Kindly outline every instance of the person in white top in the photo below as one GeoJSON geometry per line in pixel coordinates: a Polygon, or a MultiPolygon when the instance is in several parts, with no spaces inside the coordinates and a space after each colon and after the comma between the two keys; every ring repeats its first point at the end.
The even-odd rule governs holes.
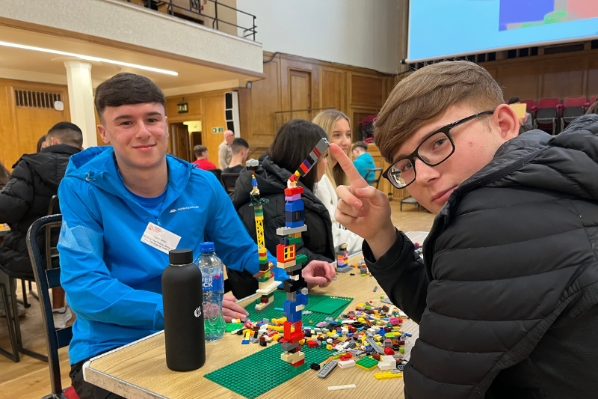
{"type": "MultiPolygon", "coordinates": [[[[336,251],[340,245],[344,243],[348,245],[347,249],[350,254],[361,251],[363,240],[360,236],[348,230],[337,222],[334,217],[338,199],[336,192],[337,185],[346,184],[347,180],[346,175],[332,154],[329,154],[326,173],[319,182],[315,186],[314,193],[327,209],[331,217],[333,238],[336,251]]],[[[343,113],[336,110],[327,110],[320,113],[312,121],[322,127],[327,134],[330,142],[336,144],[344,150],[348,157],[351,157],[351,138],[350,119],[343,113]]]]}

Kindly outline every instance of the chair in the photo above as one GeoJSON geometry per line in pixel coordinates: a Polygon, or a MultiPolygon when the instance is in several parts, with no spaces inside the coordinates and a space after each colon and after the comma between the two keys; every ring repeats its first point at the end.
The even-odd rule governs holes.
{"type": "Polygon", "coordinates": [[[594,96],[591,96],[589,104],[591,105],[595,103],[597,101],[598,97],[597,95],[592,95],[594,96]]]}
{"type": "Polygon", "coordinates": [[[224,187],[227,193],[232,194],[234,190],[235,186],[237,180],[240,175],[240,173],[222,173],[221,175],[221,179],[224,187]]]}
{"type": "Polygon", "coordinates": [[[380,178],[381,180],[382,173],[382,169],[380,168],[367,168],[365,169],[367,172],[365,178],[366,182],[371,185],[375,185],[376,189],[378,189],[380,178]],[[373,177],[369,179],[369,177],[371,173],[373,177]]]}
{"type": "Polygon", "coordinates": [[[539,100],[537,106],[536,120],[535,122],[537,128],[545,131],[554,135],[558,132],[558,123],[560,115],[560,106],[558,98],[545,98],[539,100]]]}
{"type": "Polygon", "coordinates": [[[563,114],[561,120],[562,125],[563,129],[571,122],[578,117],[583,115],[590,104],[585,96],[579,97],[569,97],[565,98],[563,106],[563,114]]]}
{"type": "Polygon", "coordinates": [[[44,228],[48,231],[53,227],[60,227],[62,223],[62,214],[57,214],[40,218],[32,224],[28,231],[26,241],[33,268],[34,273],[39,292],[41,310],[45,329],[52,393],[42,399],[70,399],[78,397],[71,386],[63,391],[62,386],[58,353],[58,349],[69,345],[72,338],[72,327],[56,330],[52,313],[52,307],[49,292],[50,289],[60,287],[60,268],[50,268],[46,269],[36,237],[41,229],[44,228]]]}
{"type": "Polygon", "coordinates": [[[400,201],[400,211],[402,211],[402,208],[403,204],[417,205],[417,210],[419,211],[421,206],[413,197],[409,196],[410,197],[405,198],[400,201]]]}
{"type": "MultiPolygon", "coordinates": [[[[5,355],[15,362],[20,362],[19,352],[43,361],[48,361],[48,357],[39,353],[30,350],[22,346],[21,332],[16,301],[13,301],[13,309],[11,313],[11,317],[9,317],[8,302],[5,302],[5,311],[7,315],[7,321],[9,324],[9,334],[13,351],[12,354],[0,348],[0,353],[5,355]]],[[[45,256],[46,262],[45,266],[48,270],[53,268],[53,261],[58,259],[58,251],[56,247],[52,247],[51,238],[52,227],[48,227],[45,231],[45,235],[44,239],[45,245],[45,256]]],[[[23,303],[26,308],[32,306],[27,303],[27,294],[25,281],[29,281],[29,290],[33,289],[30,282],[35,281],[35,276],[26,276],[22,274],[14,274],[7,270],[4,271],[10,276],[10,285],[8,295],[16,290],[14,286],[17,278],[21,279],[23,295],[24,296],[23,303]]],[[[53,195],[48,206],[48,215],[60,213],[59,200],[57,196],[53,195]]],[[[7,287],[2,286],[0,294],[4,296],[5,291],[7,291],[7,287]]],[[[32,270],[34,268],[32,262],[32,270]]]]}
{"type": "Polygon", "coordinates": [[[537,108],[535,104],[535,100],[531,99],[529,100],[520,100],[520,103],[525,103],[526,105],[526,111],[532,114],[533,115],[535,115],[537,108]]]}
{"type": "Polygon", "coordinates": [[[222,178],[221,180],[222,170],[220,169],[211,169],[206,171],[213,173],[216,177],[218,181],[222,184],[222,178]]]}

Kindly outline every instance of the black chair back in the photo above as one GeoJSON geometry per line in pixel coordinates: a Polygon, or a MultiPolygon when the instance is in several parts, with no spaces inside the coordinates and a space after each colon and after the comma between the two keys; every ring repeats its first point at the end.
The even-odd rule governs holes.
{"type": "Polygon", "coordinates": [[[55,268],[46,270],[40,250],[39,246],[36,239],[38,233],[42,228],[51,229],[52,227],[61,226],[62,222],[62,215],[59,214],[43,217],[34,222],[29,229],[27,234],[26,241],[39,293],[38,291],[46,335],[48,358],[52,390],[52,394],[59,396],[62,394],[62,386],[58,353],[58,349],[69,345],[72,338],[72,326],[56,331],[52,314],[52,307],[50,299],[49,290],[60,286],[60,268],[55,268]]]}
{"type": "Polygon", "coordinates": [[[227,193],[231,194],[234,190],[236,181],[240,175],[240,173],[222,173],[221,177],[223,185],[227,193]]]}
{"type": "Polygon", "coordinates": [[[220,169],[211,169],[206,171],[213,173],[221,184],[222,184],[222,178],[221,180],[222,170],[220,169]]]}
{"type": "MultiPolygon", "coordinates": [[[[57,248],[52,246],[51,238],[53,228],[49,227],[45,229],[45,249],[46,269],[53,269],[53,260],[58,258],[59,254],[57,248]]],[[[59,204],[59,200],[57,195],[53,195],[49,204],[48,209],[48,215],[53,215],[61,213],[59,204]]]]}
{"type": "Polygon", "coordinates": [[[372,184],[375,185],[376,189],[378,189],[380,178],[381,180],[382,173],[382,169],[380,168],[366,168],[367,173],[365,179],[368,184],[372,184]]]}

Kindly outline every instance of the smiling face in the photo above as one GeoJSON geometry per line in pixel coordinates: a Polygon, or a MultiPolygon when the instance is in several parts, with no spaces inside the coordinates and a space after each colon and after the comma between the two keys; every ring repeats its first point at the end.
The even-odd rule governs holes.
{"type": "MultiPolygon", "coordinates": [[[[500,145],[517,135],[519,126],[514,112],[508,105],[501,105],[495,110],[494,114],[480,117],[462,124],[450,130],[455,146],[455,152],[445,161],[434,167],[428,166],[419,159],[415,159],[416,180],[407,187],[409,194],[430,211],[435,214],[440,211],[452,192],[462,183],[490,162],[500,145]]],[[[472,107],[464,104],[451,106],[437,119],[419,129],[401,145],[393,158],[395,160],[412,153],[430,134],[449,124],[470,116],[478,112],[472,107]]]]}
{"type": "Polygon", "coordinates": [[[143,104],[124,105],[117,107],[106,107],[102,115],[103,124],[98,126],[98,131],[105,144],[112,144],[119,167],[137,170],[144,170],[156,168],[166,164],[167,140],[167,121],[164,108],[160,103],[141,103],[143,104]]]}
{"type": "Polygon", "coordinates": [[[330,135],[329,142],[336,144],[347,154],[349,154],[349,150],[351,146],[351,131],[349,123],[346,119],[342,118],[338,119],[334,126],[332,134],[330,135]]]}

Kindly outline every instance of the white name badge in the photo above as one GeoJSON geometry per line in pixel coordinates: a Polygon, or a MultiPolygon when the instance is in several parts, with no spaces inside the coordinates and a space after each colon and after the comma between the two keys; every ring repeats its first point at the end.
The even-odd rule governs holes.
{"type": "Polygon", "coordinates": [[[176,249],[181,237],[155,224],[150,222],[147,227],[141,239],[141,243],[142,242],[167,254],[168,254],[170,250],[176,249]]]}

